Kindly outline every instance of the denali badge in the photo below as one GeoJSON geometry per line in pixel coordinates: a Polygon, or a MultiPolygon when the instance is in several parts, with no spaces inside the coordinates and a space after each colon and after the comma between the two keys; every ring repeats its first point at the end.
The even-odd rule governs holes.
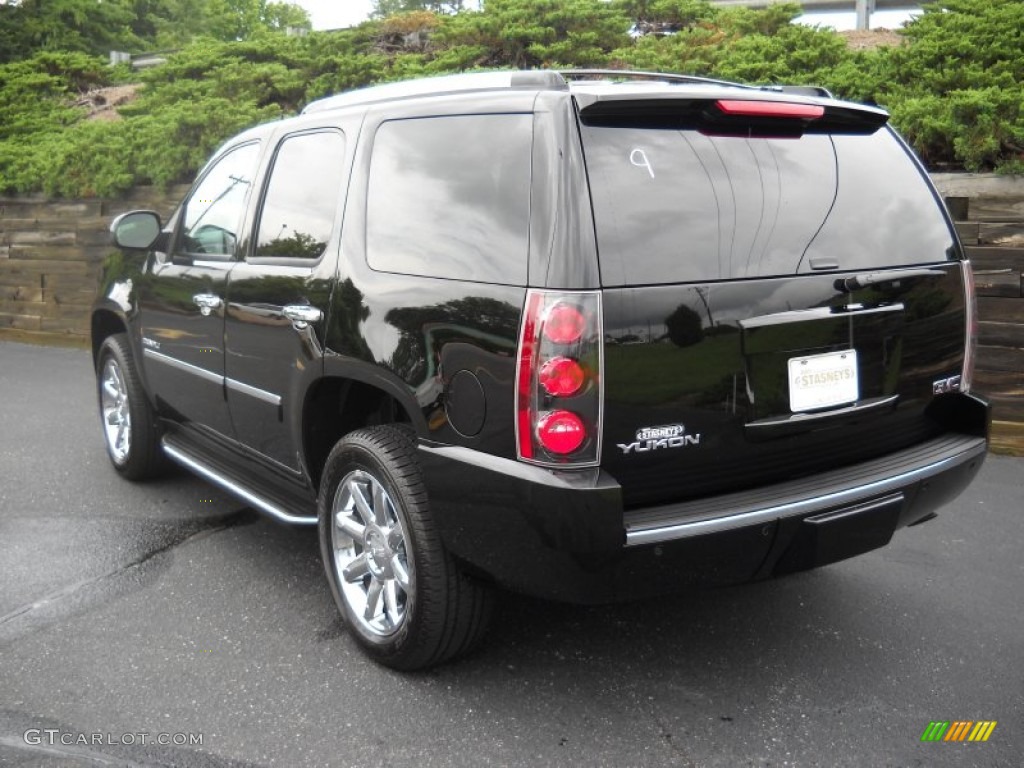
{"type": "Polygon", "coordinates": [[[680,448],[689,445],[699,445],[701,434],[690,435],[685,433],[685,427],[679,424],[655,427],[646,427],[639,429],[636,433],[636,441],[629,444],[617,444],[624,454],[628,454],[634,451],[638,453],[665,448],[680,448]]]}
{"type": "Polygon", "coordinates": [[[937,395],[960,391],[962,377],[958,375],[943,379],[937,380],[933,382],[933,394],[937,395]]]}

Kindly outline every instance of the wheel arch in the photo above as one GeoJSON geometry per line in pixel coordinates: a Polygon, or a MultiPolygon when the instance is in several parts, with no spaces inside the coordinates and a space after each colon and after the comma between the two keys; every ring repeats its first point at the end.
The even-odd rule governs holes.
{"type": "Polygon", "coordinates": [[[109,307],[99,305],[92,313],[90,320],[91,348],[94,367],[98,364],[99,352],[104,340],[112,335],[120,333],[127,333],[128,328],[127,321],[121,313],[109,307]]]}
{"type": "Polygon", "coordinates": [[[315,487],[319,488],[321,477],[328,457],[335,444],[345,435],[360,428],[392,423],[409,424],[419,436],[426,433],[426,421],[410,392],[381,377],[379,370],[373,381],[350,375],[327,375],[316,381],[306,394],[302,415],[302,447],[307,469],[315,487]]]}

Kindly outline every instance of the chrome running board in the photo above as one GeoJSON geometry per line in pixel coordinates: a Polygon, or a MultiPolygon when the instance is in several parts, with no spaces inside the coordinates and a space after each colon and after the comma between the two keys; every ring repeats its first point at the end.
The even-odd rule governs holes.
{"type": "Polygon", "coordinates": [[[316,525],[318,521],[315,516],[305,516],[293,515],[274,503],[256,494],[171,444],[164,438],[161,442],[165,454],[173,461],[197,475],[250,504],[258,510],[281,522],[297,525],[316,525]]]}

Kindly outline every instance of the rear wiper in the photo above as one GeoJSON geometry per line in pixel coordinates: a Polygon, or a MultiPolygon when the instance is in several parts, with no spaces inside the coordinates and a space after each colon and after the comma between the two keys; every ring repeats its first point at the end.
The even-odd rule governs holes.
{"type": "Polygon", "coordinates": [[[876,284],[920,277],[939,276],[944,274],[941,270],[925,268],[917,268],[915,269],[892,270],[884,271],[863,273],[835,280],[834,285],[835,289],[839,291],[850,292],[876,284]]]}

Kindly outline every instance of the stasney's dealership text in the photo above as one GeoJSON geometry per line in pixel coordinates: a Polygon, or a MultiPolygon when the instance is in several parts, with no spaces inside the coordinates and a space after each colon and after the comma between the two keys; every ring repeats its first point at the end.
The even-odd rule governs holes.
{"type": "Polygon", "coordinates": [[[830,370],[801,374],[793,378],[793,385],[800,387],[805,388],[848,381],[854,377],[854,371],[847,367],[830,370]]]}

